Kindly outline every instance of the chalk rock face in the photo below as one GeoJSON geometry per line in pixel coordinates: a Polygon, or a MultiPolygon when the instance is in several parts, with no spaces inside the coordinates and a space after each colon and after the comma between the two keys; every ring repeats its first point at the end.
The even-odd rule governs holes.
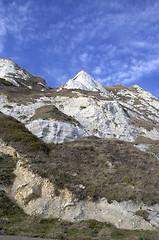
{"type": "Polygon", "coordinates": [[[44,90],[49,89],[49,88],[44,79],[40,78],[42,77],[35,76],[31,74],[24,69],[19,67],[13,60],[8,59],[0,58],[0,77],[1,79],[0,83],[1,85],[2,79],[8,82],[17,87],[22,87],[31,89],[35,88],[40,90],[44,90]]]}
{"type": "Polygon", "coordinates": [[[30,123],[25,126],[28,128],[29,132],[30,131],[39,138],[43,140],[44,142],[49,143],[61,143],[67,141],[72,141],[83,137],[88,135],[86,130],[85,130],[80,127],[66,122],[62,122],[51,120],[45,120],[39,119],[37,120],[31,121],[30,123]]]}
{"type": "Polygon", "coordinates": [[[131,125],[128,116],[119,103],[115,100],[105,100],[95,99],[91,97],[80,96],[77,98],[70,98],[72,99],[67,98],[63,99],[62,103],[56,102],[56,106],[62,111],[66,114],[70,114],[73,118],[77,119],[90,135],[92,135],[103,138],[110,137],[115,137],[119,138],[123,140],[132,141],[134,140],[138,132],[136,128],[131,125]]]}
{"type": "Polygon", "coordinates": [[[102,94],[110,96],[110,94],[100,83],[96,81],[87,73],[83,70],[78,73],[63,86],[63,88],[72,89],[79,89],[89,91],[96,91],[101,93],[102,94]]]}
{"type": "Polygon", "coordinates": [[[103,138],[108,137],[112,138],[115,137],[123,140],[132,141],[134,140],[138,133],[137,128],[132,125],[128,116],[121,106],[116,100],[102,99],[92,96],[86,96],[88,95],[78,93],[78,96],[72,97],[57,96],[53,98],[46,98],[36,99],[34,103],[30,103],[27,105],[8,102],[7,98],[1,95],[0,100],[1,105],[0,110],[5,114],[10,115],[20,121],[24,123],[29,130],[38,137],[40,137],[43,141],[48,142],[60,143],[66,141],[72,141],[79,138],[92,135],[103,138]],[[43,107],[47,109],[51,105],[55,105],[60,113],[57,118],[42,115],[36,115],[36,112],[43,107]],[[69,122],[66,117],[61,120],[60,114],[64,114],[65,116],[69,116],[76,120],[79,123],[69,122]],[[45,103],[49,101],[49,105],[45,103]],[[35,114],[37,119],[34,119],[35,114]]]}
{"type": "MultiPolygon", "coordinates": [[[[130,142],[139,149],[146,152],[144,161],[157,161],[159,157],[158,147],[159,133],[159,100],[138,86],[127,87],[120,85],[108,87],[104,87],[83,70],[61,87],[54,89],[49,89],[45,81],[39,77],[33,75],[21,68],[11,60],[0,58],[0,111],[5,114],[13,117],[25,125],[30,131],[44,142],[56,144],[75,140],[92,135],[101,138],[115,138],[130,142]],[[144,142],[139,142],[139,139],[144,137],[144,142]]],[[[75,194],[76,188],[85,189],[84,183],[80,181],[75,184],[73,190],[67,186],[73,185],[63,185],[63,189],[58,188],[59,194],[55,193],[55,188],[59,186],[56,181],[44,177],[43,173],[37,174],[34,164],[40,160],[45,161],[45,159],[40,159],[42,155],[35,153],[33,163],[32,160],[21,157],[21,152],[17,152],[16,146],[10,145],[10,140],[0,139],[0,152],[12,155],[18,159],[16,168],[14,173],[15,177],[13,185],[8,187],[8,193],[27,214],[34,215],[39,215],[43,217],[51,217],[74,222],[82,220],[93,219],[103,222],[109,222],[120,228],[153,230],[154,226],[159,227],[159,221],[158,217],[159,205],[149,206],[141,202],[136,204],[130,201],[120,202],[113,201],[109,204],[105,196],[99,197],[98,201],[94,201],[89,195],[89,190],[85,200],[78,198],[75,194]],[[141,210],[149,212],[149,221],[144,220],[141,216],[138,216],[136,212],[141,210]]],[[[115,161],[110,151],[110,158],[107,163],[107,157],[109,153],[103,157],[102,165],[102,169],[108,168],[106,173],[113,174],[118,177],[115,173],[115,168],[120,166],[123,168],[122,156],[119,162],[118,151],[114,153],[115,161]]],[[[142,186],[142,177],[134,181],[129,180],[125,181],[128,177],[125,175],[116,179],[121,180],[122,185],[132,189],[138,193],[140,189],[145,183],[142,186]]],[[[81,145],[77,150],[83,154],[88,153],[91,160],[95,152],[91,152],[90,148],[81,145]]],[[[56,169],[63,170],[56,168],[55,155],[47,156],[46,158],[47,164],[51,158],[56,169]]],[[[71,179],[78,176],[78,171],[74,171],[74,165],[73,172],[70,170],[71,179]]],[[[141,167],[141,172],[144,172],[146,167],[142,170],[142,163],[136,163],[136,167],[141,167]]],[[[87,182],[89,176],[82,175],[83,181],[87,182]]],[[[95,140],[93,148],[96,152],[98,143],[95,140]]],[[[84,156],[85,166],[90,162],[84,156]]],[[[117,184],[112,183],[111,190],[120,182],[118,180],[117,184]]],[[[61,150],[62,144],[54,146],[61,150]]],[[[111,139],[114,143],[112,149],[114,149],[116,139],[111,139]]],[[[92,164],[97,168],[96,159],[92,164]]],[[[147,173],[151,177],[151,168],[147,173]]],[[[107,175],[103,174],[104,182],[107,175]]],[[[101,149],[101,155],[106,154],[101,149]]],[[[70,161],[70,151],[67,154],[70,161]]],[[[11,144],[16,144],[13,139],[11,144]]],[[[130,159],[135,161],[136,155],[134,155],[134,159],[130,159]]],[[[92,141],[92,136],[89,141],[92,141]]],[[[5,132],[3,136],[5,139],[5,132]]]]}
{"type": "Polygon", "coordinates": [[[137,85],[133,85],[132,87],[127,87],[123,85],[114,85],[116,86],[109,87],[105,87],[123,107],[127,110],[130,115],[130,116],[135,117],[138,119],[140,119],[148,121],[159,122],[159,99],[158,99],[150,93],[146,91],[137,85]]]}
{"type": "Polygon", "coordinates": [[[14,172],[16,176],[15,180],[12,187],[10,190],[11,197],[15,199],[18,204],[27,214],[32,215],[39,215],[46,218],[60,218],[58,219],[74,222],[91,219],[94,219],[101,222],[108,222],[115,225],[117,228],[134,229],[154,230],[157,225],[157,221],[152,217],[150,222],[146,221],[141,217],[137,216],[135,213],[139,210],[145,210],[149,209],[150,214],[155,214],[158,210],[159,206],[157,204],[155,207],[147,206],[144,204],[136,204],[130,201],[127,201],[119,203],[115,201],[111,203],[107,202],[106,198],[103,198],[97,201],[87,200],[82,200],[78,201],[68,189],[60,190],[58,196],[55,193],[55,188],[53,184],[47,179],[41,177],[33,173],[30,169],[26,167],[26,162],[24,167],[24,162],[20,161],[17,164],[16,170],[14,172]]]}
{"type": "MultiPolygon", "coordinates": [[[[18,98],[19,93],[13,90],[8,93],[6,90],[13,87],[9,86],[4,86],[1,92],[0,99],[0,110],[5,114],[10,115],[25,124],[28,129],[39,138],[46,142],[60,143],[66,141],[72,141],[85,136],[93,135],[102,138],[118,138],[127,141],[133,141],[139,136],[143,136],[155,140],[159,139],[159,128],[157,127],[159,122],[159,100],[138,86],[127,87],[120,85],[109,87],[105,87],[93,79],[89,74],[82,70],[76,76],[71,79],[64,85],[58,88],[45,91],[41,94],[37,94],[30,92],[24,93],[18,98]],[[71,117],[74,121],[70,120],[71,117]]],[[[12,61],[7,59],[0,59],[0,75],[1,79],[0,84],[4,84],[7,80],[15,86],[20,86],[42,90],[46,90],[47,86],[45,82],[27,72],[12,61]]]]}

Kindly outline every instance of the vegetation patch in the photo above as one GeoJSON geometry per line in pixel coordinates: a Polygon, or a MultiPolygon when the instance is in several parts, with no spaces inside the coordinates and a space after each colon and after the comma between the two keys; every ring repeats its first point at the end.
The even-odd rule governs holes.
{"type": "Polygon", "coordinates": [[[5,185],[3,186],[11,185],[13,181],[15,176],[13,172],[16,166],[16,161],[17,163],[16,159],[9,155],[3,154],[0,153],[0,185],[5,185]]]}
{"type": "Polygon", "coordinates": [[[8,81],[3,78],[0,78],[0,86],[15,86],[10,82],[8,81]]]}
{"type": "Polygon", "coordinates": [[[142,127],[146,129],[148,131],[150,131],[154,128],[152,127],[156,127],[157,126],[149,121],[143,120],[144,119],[139,119],[132,117],[131,118],[132,124],[134,124],[134,126],[138,127],[142,127]]]}
{"type": "Polygon", "coordinates": [[[159,203],[158,186],[159,188],[159,173],[158,175],[159,162],[151,154],[141,151],[135,147],[134,147],[132,143],[128,143],[115,139],[99,139],[95,137],[87,137],[77,141],[54,145],[50,153],[48,160],[41,160],[39,161],[34,159],[30,164],[33,171],[44,177],[46,177],[52,182],[56,184],[57,190],[60,189],[67,188],[75,194],[78,199],[85,199],[89,196],[96,201],[102,197],[106,197],[109,201],[114,200],[121,201],[125,200],[142,201],[147,204],[159,203]],[[80,188],[81,184],[85,187],[80,188]]]}
{"type": "Polygon", "coordinates": [[[149,213],[145,210],[138,210],[136,213],[136,215],[140,216],[146,220],[147,222],[149,219],[149,213]]]}
{"type": "Polygon", "coordinates": [[[152,140],[152,139],[141,136],[138,136],[135,141],[135,144],[147,144],[148,146],[147,150],[146,151],[151,153],[155,155],[154,156],[158,157],[159,159],[159,140],[152,140]]]}
{"type": "Polygon", "coordinates": [[[48,154],[49,152],[49,146],[45,144],[45,143],[41,141],[36,137],[29,131],[25,128],[24,124],[23,124],[11,117],[0,113],[0,135],[3,140],[8,143],[12,146],[18,151],[23,154],[27,154],[27,156],[31,156],[36,153],[36,154],[41,153],[48,154]]]}
{"type": "Polygon", "coordinates": [[[159,162],[149,153],[141,151],[132,145],[135,143],[129,143],[116,139],[100,139],[96,137],[88,137],[72,142],[68,142],[55,145],[54,144],[48,145],[42,142],[26,129],[24,125],[11,117],[0,114],[0,133],[3,140],[7,143],[12,146],[20,153],[26,156],[29,162],[30,167],[32,171],[39,174],[40,176],[48,178],[51,182],[55,183],[57,195],[59,189],[68,188],[79,199],[85,199],[89,196],[95,201],[102,197],[106,197],[110,203],[113,200],[121,201],[125,200],[142,201],[147,204],[152,204],[159,203],[159,196],[158,192],[159,186],[159,176],[158,172],[159,166],[159,162]]]}
{"type": "Polygon", "coordinates": [[[34,115],[35,116],[32,116],[31,120],[42,119],[52,119],[63,122],[68,122],[75,125],[79,125],[79,122],[72,117],[67,115],[63,113],[54,105],[46,105],[41,107],[37,109],[36,110],[36,111],[34,115]]]}
{"type": "Polygon", "coordinates": [[[23,236],[49,238],[56,239],[79,240],[83,239],[84,240],[115,240],[119,239],[126,240],[137,240],[141,239],[152,240],[157,240],[158,232],[152,231],[136,231],[117,229],[111,224],[103,223],[94,220],[90,220],[73,223],[57,220],[59,219],[42,219],[36,216],[29,216],[23,212],[23,210],[16,205],[7,197],[3,191],[0,191],[0,235],[10,235],[23,236]]]}

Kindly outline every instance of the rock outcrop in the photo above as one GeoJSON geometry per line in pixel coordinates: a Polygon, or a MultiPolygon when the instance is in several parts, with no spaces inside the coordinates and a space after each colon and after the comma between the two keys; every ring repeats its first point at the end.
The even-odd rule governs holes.
{"type": "Polygon", "coordinates": [[[0,84],[5,85],[9,82],[11,86],[12,85],[18,87],[22,87],[26,89],[36,89],[44,91],[50,88],[48,86],[45,81],[45,80],[38,76],[33,75],[28,72],[24,69],[19,67],[13,60],[8,59],[0,58],[0,84]]]}
{"type": "MultiPolygon", "coordinates": [[[[54,90],[54,92],[48,90],[40,97],[32,97],[32,93],[29,92],[23,101],[17,102],[14,100],[10,100],[5,92],[0,94],[0,109],[3,113],[11,116],[24,123],[29,130],[39,138],[48,143],[52,142],[59,143],[66,141],[72,141],[79,138],[92,135],[103,138],[118,138],[127,141],[134,141],[139,136],[143,136],[152,139],[159,139],[159,130],[157,126],[159,120],[158,116],[159,100],[157,99],[149,93],[136,86],[129,88],[123,86],[111,87],[104,87],[84,71],[82,69],[75,77],[68,81],[65,85],[54,90]],[[61,119],[55,119],[55,115],[50,117],[39,115],[35,112],[40,111],[43,106],[47,108],[51,105],[56,107],[60,113],[77,120],[79,124],[72,123],[68,122],[66,118],[61,121],[61,119]],[[36,113],[36,118],[36,119],[33,118],[36,113]]],[[[31,75],[18,68],[12,60],[2,60],[5,70],[1,71],[1,76],[5,77],[7,81],[14,78],[11,72],[16,76],[20,76],[27,81],[31,75]]]]}
{"type": "Polygon", "coordinates": [[[103,222],[108,222],[114,225],[118,228],[133,229],[154,230],[156,226],[159,227],[159,220],[157,216],[157,212],[159,211],[159,205],[151,206],[147,206],[143,203],[135,204],[131,201],[123,202],[119,203],[115,201],[108,203],[106,198],[99,199],[98,201],[87,200],[79,201],[74,196],[68,189],[64,189],[59,192],[58,197],[55,193],[55,188],[53,184],[47,179],[41,177],[31,171],[27,165],[27,161],[21,161],[19,160],[17,164],[16,170],[14,172],[16,176],[12,188],[7,192],[27,214],[32,215],[37,215],[46,218],[56,218],[73,222],[78,221],[93,219],[103,222]],[[137,211],[149,211],[149,221],[144,220],[143,218],[137,215],[137,211]]]}
{"type": "MultiPolygon", "coordinates": [[[[70,142],[85,137],[94,136],[100,138],[107,138],[123,140],[129,142],[133,142],[133,145],[148,154],[144,161],[150,163],[151,155],[153,159],[153,163],[158,160],[159,156],[157,141],[159,140],[159,100],[149,93],[135,85],[129,88],[122,85],[107,87],[102,86],[83,70],[61,87],[54,89],[49,89],[45,81],[39,77],[33,75],[21,68],[11,60],[0,58],[0,111],[6,115],[11,116],[21,122],[31,132],[38,138],[46,143],[62,144],[64,142],[70,142]]],[[[157,204],[152,205],[147,205],[142,202],[125,201],[119,202],[113,200],[109,203],[105,197],[101,197],[94,200],[88,195],[84,200],[78,199],[74,192],[65,187],[63,189],[59,188],[57,193],[57,188],[56,183],[33,171],[26,154],[24,156],[2,139],[0,139],[0,152],[11,155],[17,159],[17,164],[14,172],[15,176],[13,185],[4,188],[7,193],[27,214],[34,215],[39,215],[45,218],[57,218],[74,222],[89,219],[94,219],[103,222],[109,222],[113,224],[118,228],[151,230],[159,227],[159,220],[158,216],[159,208],[157,204]],[[138,215],[138,211],[145,211],[148,215],[148,220],[138,215]]],[[[121,164],[120,162],[115,160],[119,155],[112,156],[108,159],[104,159],[105,150],[100,153],[103,159],[102,166],[108,168],[106,173],[115,173],[114,169],[121,164]]],[[[137,185],[135,191],[141,194],[140,190],[142,183],[134,182],[126,176],[122,176],[124,180],[122,183],[125,188],[126,183],[130,189],[134,189],[134,185],[137,185]]],[[[97,147],[85,147],[80,145],[76,148],[87,152],[87,156],[91,157],[91,151],[97,147]]],[[[40,156],[38,151],[35,155],[36,161],[41,161],[40,156]]],[[[78,187],[84,190],[85,186],[79,183],[78,187]]],[[[142,164],[135,165],[143,170],[142,164]]],[[[113,188],[115,189],[115,184],[112,179],[113,188]]],[[[104,179],[107,179],[107,175],[103,175],[104,179]]],[[[36,142],[37,147],[40,142],[36,142]]],[[[57,165],[53,161],[52,164],[57,165]]]]}

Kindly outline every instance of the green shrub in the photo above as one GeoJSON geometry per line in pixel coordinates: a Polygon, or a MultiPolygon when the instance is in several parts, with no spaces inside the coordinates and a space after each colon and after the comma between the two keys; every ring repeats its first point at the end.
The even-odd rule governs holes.
{"type": "Polygon", "coordinates": [[[32,142],[30,145],[30,150],[33,151],[42,151],[46,153],[47,155],[49,152],[49,148],[45,143],[41,142],[32,142]]]}
{"type": "Polygon", "coordinates": [[[12,145],[18,149],[16,150],[21,150],[25,152],[31,152],[40,151],[46,153],[44,154],[48,154],[50,150],[49,146],[46,144],[42,142],[27,129],[25,128],[24,124],[21,123],[13,118],[9,116],[6,116],[1,114],[0,118],[1,122],[0,127],[0,133],[1,135],[4,140],[12,145]]]}
{"type": "Polygon", "coordinates": [[[15,159],[9,155],[3,154],[1,154],[0,157],[0,184],[5,185],[12,184],[13,181],[15,176],[13,172],[16,166],[16,159],[15,159]]]}

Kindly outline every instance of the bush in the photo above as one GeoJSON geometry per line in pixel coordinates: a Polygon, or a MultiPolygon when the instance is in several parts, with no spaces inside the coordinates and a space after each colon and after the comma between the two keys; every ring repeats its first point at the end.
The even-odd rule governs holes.
{"type": "Polygon", "coordinates": [[[1,123],[0,126],[0,133],[2,137],[4,140],[5,141],[11,144],[15,149],[16,147],[18,151],[21,150],[25,152],[31,152],[40,151],[46,153],[44,154],[48,154],[49,153],[49,149],[48,145],[42,142],[27,129],[25,128],[24,124],[21,123],[13,118],[9,116],[6,116],[2,114],[0,116],[1,123]]]}

